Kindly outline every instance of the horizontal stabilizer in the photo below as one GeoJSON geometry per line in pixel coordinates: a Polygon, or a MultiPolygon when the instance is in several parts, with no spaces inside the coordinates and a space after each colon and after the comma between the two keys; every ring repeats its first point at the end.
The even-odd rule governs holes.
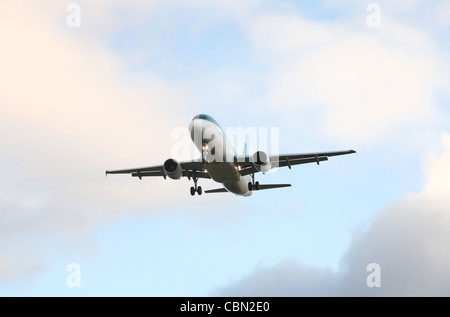
{"type": "MultiPolygon", "coordinates": [[[[291,184],[268,184],[266,185],[259,185],[259,190],[270,189],[276,188],[291,187],[291,184]]],[[[218,188],[220,189],[206,190],[205,189],[205,193],[222,193],[229,192],[224,188],[218,188]]]]}
{"type": "Polygon", "coordinates": [[[205,193],[216,193],[229,192],[224,188],[218,188],[220,189],[206,190],[205,189],[205,193]]]}
{"type": "Polygon", "coordinates": [[[265,185],[260,185],[260,190],[267,189],[280,188],[287,187],[291,187],[291,184],[269,184],[265,185]]]}

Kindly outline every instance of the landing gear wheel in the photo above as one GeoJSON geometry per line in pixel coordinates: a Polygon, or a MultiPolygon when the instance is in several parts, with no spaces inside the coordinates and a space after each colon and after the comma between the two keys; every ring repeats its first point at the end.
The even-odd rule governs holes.
{"type": "Polygon", "coordinates": [[[197,182],[199,177],[195,176],[195,171],[194,174],[192,177],[194,182],[194,186],[190,188],[190,192],[193,197],[196,194],[194,193],[198,193],[198,195],[200,195],[202,194],[202,190],[201,186],[197,186],[197,182]]]}
{"type": "Polygon", "coordinates": [[[255,190],[260,190],[260,185],[258,181],[256,182],[255,183],[255,187],[254,185],[255,190]]]}
{"type": "Polygon", "coordinates": [[[248,184],[248,190],[251,191],[253,190],[253,185],[250,181],[248,184]]]}

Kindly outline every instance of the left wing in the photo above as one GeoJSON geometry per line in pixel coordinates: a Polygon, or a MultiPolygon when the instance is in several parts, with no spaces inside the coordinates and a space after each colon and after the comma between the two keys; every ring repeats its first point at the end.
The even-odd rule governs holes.
{"type": "MultiPolygon", "coordinates": [[[[107,170],[105,175],[112,174],[131,174],[132,177],[137,177],[141,179],[142,177],[157,176],[167,177],[163,169],[163,165],[156,165],[154,166],[144,167],[127,169],[117,170],[107,170]]],[[[192,161],[187,161],[179,163],[182,169],[182,176],[190,179],[191,177],[206,178],[210,179],[211,178],[208,173],[204,171],[203,164],[201,160],[196,160],[192,161]]]]}
{"type": "MultiPolygon", "coordinates": [[[[311,163],[315,163],[319,165],[321,161],[326,161],[329,157],[357,153],[353,150],[348,150],[346,151],[322,152],[312,153],[294,154],[272,155],[270,157],[272,168],[288,166],[290,170],[293,165],[311,163]]],[[[235,156],[235,165],[240,167],[240,173],[242,176],[252,174],[259,172],[254,166],[252,162],[252,156],[247,155],[245,156],[235,156]]]]}

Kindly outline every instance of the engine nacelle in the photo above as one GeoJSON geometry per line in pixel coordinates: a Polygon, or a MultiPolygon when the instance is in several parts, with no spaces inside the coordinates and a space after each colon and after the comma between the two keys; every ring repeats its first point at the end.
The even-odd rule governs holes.
{"type": "Polygon", "coordinates": [[[179,162],[175,160],[170,158],[165,161],[163,165],[163,170],[164,172],[169,178],[174,179],[180,179],[182,175],[182,168],[179,162]]]}
{"type": "Polygon", "coordinates": [[[271,170],[271,163],[270,158],[265,152],[261,151],[256,151],[252,157],[252,162],[254,167],[259,171],[265,173],[271,170]]]}

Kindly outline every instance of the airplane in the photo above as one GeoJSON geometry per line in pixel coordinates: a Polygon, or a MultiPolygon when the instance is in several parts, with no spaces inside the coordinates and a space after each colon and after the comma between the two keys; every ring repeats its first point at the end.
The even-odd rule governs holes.
{"type": "Polygon", "coordinates": [[[199,178],[211,179],[224,186],[220,188],[205,191],[205,193],[223,193],[228,192],[242,196],[251,196],[254,191],[277,188],[290,187],[292,184],[261,184],[255,180],[255,174],[259,172],[265,173],[276,167],[286,167],[290,169],[294,165],[309,163],[318,163],[328,160],[328,157],[357,153],[353,150],[297,154],[269,155],[263,151],[257,151],[252,155],[238,155],[227,138],[223,130],[216,120],[207,114],[199,114],[193,118],[189,125],[190,136],[196,147],[201,153],[201,159],[179,162],[172,158],[167,159],[162,165],[118,170],[107,170],[105,174],[129,174],[137,178],[157,176],[176,180],[186,177],[195,183],[190,189],[191,195],[202,195],[202,187],[197,185],[199,178]]]}

